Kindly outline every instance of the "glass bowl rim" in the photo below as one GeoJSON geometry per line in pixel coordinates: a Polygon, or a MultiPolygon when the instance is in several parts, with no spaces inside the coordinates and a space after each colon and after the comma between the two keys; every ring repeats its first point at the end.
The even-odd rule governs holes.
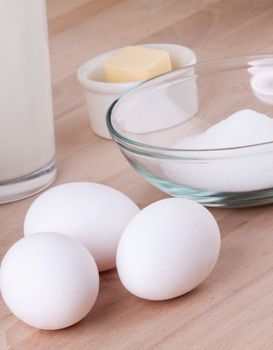
{"type": "MultiPolygon", "coordinates": [[[[260,147],[260,146],[273,145],[273,139],[270,141],[233,147],[200,149],[178,148],[163,147],[140,142],[131,139],[124,136],[114,128],[112,121],[112,117],[115,106],[124,99],[124,97],[138,89],[146,86],[149,82],[159,80],[159,78],[165,77],[189,71],[190,68],[209,67],[217,65],[224,68],[216,69],[211,68],[210,72],[215,72],[213,73],[229,70],[243,68],[251,68],[250,63],[254,61],[271,59],[272,71],[273,69],[273,54],[262,54],[260,55],[248,55],[232,56],[225,58],[206,60],[174,70],[170,72],[162,74],[156,77],[138,83],[117,98],[109,107],[106,114],[106,121],[109,132],[113,139],[122,145],[127,146],[125,147],[132,146],[144,151],[148,151],[168,152],[178,155],[181,153],[206,153],[210,152],[214,153],[221,152],[227,152],[237,150],[256,149],[260,147]],[[227,66],[225,69],[225,63],[231,64],[231,67],[227,66]],[[240,66],[234,64],[240,62],[240,66]]],[[[204,74],[203,71],[200,75],[204,74]]],[[[261,67],[264,65],[258,65],[261,67]]]]}

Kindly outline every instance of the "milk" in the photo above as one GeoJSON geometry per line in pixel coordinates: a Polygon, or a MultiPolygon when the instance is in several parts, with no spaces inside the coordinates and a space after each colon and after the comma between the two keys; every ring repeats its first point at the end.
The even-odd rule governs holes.
{"type": "Polygon", "coordinates": [[[48,50],[48,44],[45,0],[0,0],[0,122],[0,183],[26,176],[47,166],[54,158],[55,149],[54,140],[53,111],[52,106],[50,72],[48,50]]]}

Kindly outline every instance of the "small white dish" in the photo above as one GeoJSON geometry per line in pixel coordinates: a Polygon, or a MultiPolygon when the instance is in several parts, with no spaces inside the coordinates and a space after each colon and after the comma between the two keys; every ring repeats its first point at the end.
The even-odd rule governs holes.
{"type": "MultiPolygon", "coordinates": [[[[78,79],[84,90],[86,99],[91,127],[96,134],[102,137],[110,139],[111,137],[108,131],[106,123],[106,113],[112,102],[129,89],[141,82],[139,81],[135,82],[115,83],[107,82],[104,71],[104,64],[120,49],[116,49],[111,51],[101,54],[90,59],[81,65],[78,70],[77,75],[78,79]]],[[[173,44],[162,44],[148,44],[138,45],[138,46],[165,50],[170,53],[173,69],[177,69],[186,66],[191,65],[196,63],[196,55],[192,50],[184,46],[173,44]]]]}

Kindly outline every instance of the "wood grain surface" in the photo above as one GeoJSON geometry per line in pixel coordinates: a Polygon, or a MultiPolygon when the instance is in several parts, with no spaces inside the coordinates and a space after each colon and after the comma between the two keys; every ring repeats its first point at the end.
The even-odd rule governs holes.
{"type": "MultiPolygon", "coordinates": [[[[75,75],[78,66],[88,58],[105,51],[130,44],[158,42],[169,42],[183,44],[195,50],[199,60],[242,54],[273,53],[273,0],[68,0],[48,0],[48,14],[56,130],[58,177],[54,185],[72,181],[96,181],[115,187],[129,196],[141,207],[167,196],[148,184],[130,167],[113,142],[96,137],[90,130],[83,94],[75,75]]],[[[273,216],[272,205],[263,208],[243,209],[211,209],[220,226],[222,238],[221,254],[215,269],[206,281],[198,288],[182,297],[167,302],[151,302],[139,299],[130,294],[122,287],[115,270],[101,274],[101,287],[97,302],[88,316],[75,326],[59,331],[39,331],[20,322],[11,313],[0,299],[0,350],[87,350],[91,349],[128,350],[166,350],[231,350],[273,350],[273,216]]],[[[2,258],[9,246],[22,236],[24,215],[35,197],[0,206],[0,257],[2,258]]]]}

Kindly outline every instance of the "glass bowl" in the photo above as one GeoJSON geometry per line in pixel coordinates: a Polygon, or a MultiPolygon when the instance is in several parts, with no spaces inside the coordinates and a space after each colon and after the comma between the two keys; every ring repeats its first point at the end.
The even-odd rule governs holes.
{"type": "Polygon", "coordinates": [[[223,122],[221,128],[217,127],[215,132],[207,132],[206,141],[202,143],[198,135],[240,110],[249,109],[273,117],[273,56],[264,55],[260,56],[238,57],[200,63],[164,74],[140,84],[115,101],[109,109],[107,115],[107,123],[110,134],[130,164],[151,184],[172,196],[192,199],[207,206],[240,207],[263,205],[273,202],[273,120],[267,118],[266,123],[251,119],[251,112],[244,112],[244,118],[234,124],[223,122]]]}

